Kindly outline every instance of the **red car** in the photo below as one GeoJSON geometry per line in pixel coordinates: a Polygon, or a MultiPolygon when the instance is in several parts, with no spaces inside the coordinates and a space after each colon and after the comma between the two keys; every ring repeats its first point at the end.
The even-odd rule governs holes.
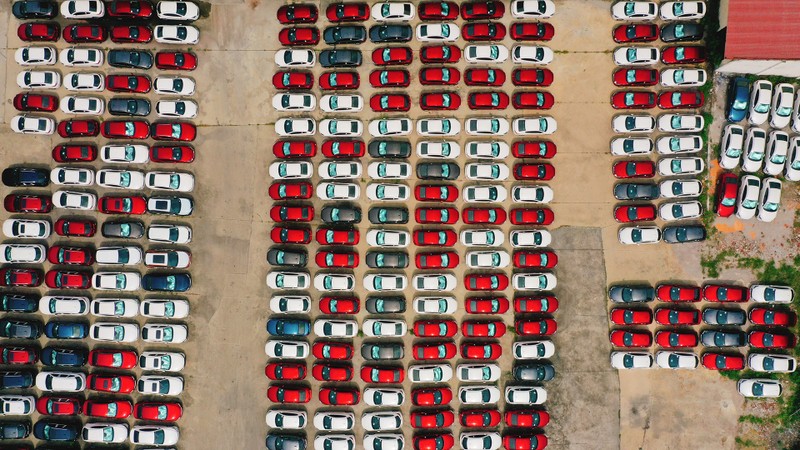
{"type": "Polygon", "coordinates": [[[491,291],[498,290],[505,290],[508,286],[509,279],[505,274],[499,273],[494,274],[469,274],[464,277],[464,284],[467,290],[472,291],[476,291],[487,290],[491,291]]]}
{"type": "Polygon", "coordinates": [[[360,83],[360,79],[358,73],[350,71],[342,71],[338,72],[328,72],[321,75],[319,80],[320,88],[327,90],[337,90],[358,89],[360,83]]]}
{"type": "Polygon", "coordinates": [[[456,45],[435,45],[433,46],[423,46],[420,50],[420,60],[424,63],[428,64],[447,63],[456,63],[461,57],[461,50],[456,45]]]}
{"type": "Polygon", "coordinates": [[[159,145],[150,147],[150,161],[158,163],[191,163],[195,158],[195,152],[192,147],[184,145],[179,146],[171,145],[159,145]]]}
{"type": "Polygon", "coordinates": [[[197,129],[195,125],[185,122],[168,122],[164,123],[155,123],[151,125],[150,133],[152,138],[156,140],[175,141],[193,141],[197,134],[197,129]]]}
{"type": "Polygon", "coordinates": [[[290,5],[284,5],[279,8],[277,12],[277,18],[281,24],[310,23],[316,22],[318,17],[318,10],[316,6],[312,4],[294,4],[290,5]]]}
{"type": "Polygon", "coordinates": [[[407,47],[379,47],[372,51],[372,60],[377,66],[396,65],[409,65],[413,59],[413,55],[411,49],[407,47]]]}
{"type": "Polygon", "coordinates": [[[274,362],[266,365],[265,368],[265,374],[270,380],[283,381],[303,380],[306,376],[306,371],[307,371],[305,363],[283,362],[274,362]]]}
{"type": "Polygon", "coordinates": [[[420,20],[432,20],[439,21],[452,20],[458,17],[459,13],[459,8],[456,3],[448,1],[428,1],[419,3],[417,9],[420,20]]]}
{"type": "Polygon", "coordinates": [[[554,268],[558,263],[558,258],[554,251],[536,251],[532,250],[530,251],[519,251],[514,253],[513,258],[513,263],[516,268],[554,268]]]}
{"type": "Polygon", "coordinates": [[[410,109],[411,101],[408,95],[404,94],[376,94],[371,97],[370,104],[371,109],[376,112],[384,112],[407,111],[410,109]]]}
{"type": "Polygon", "coordinates": [[[659,72],[654,69],[629,69],[623,68],[615,71],[612,77],[613,84],[617,86],[634,87],[654,86],[659,82],[659,72]]]}
{"type": "Polygon", "coordinates": [[[484,0],[482,1],[475,1],[462,3],[461,8],[461,15],[464,20],[485,19],[497,19],[502,18],[505,11],[505,6],[500,1],[488,0],[484,0]]]}
{"type": "Polygon", "coordinates": [[[616,325],[649,325],[653,320],[653,314],[648,310],[638,310],[627,308],[613,308],[610,312],[610,321],[616,325]]]}
{"type": "Polygon", "coordinates": [[[413,428],[427,429],[444,428],[450,427],[454,423],[455,417],[453,411],[448,409],[440,410],[427,410],[423,409],[421,410],[413,411],[410,416],[410,421],[413,428]]]}
{"type": "Polygon", "coordinates": [[[468,99],[468,106],[474,110],[502,110],[507,108],[509,103],[509,97],[506,93],[497,91],[499,92],[474,92],[469,94],[468,99]]]}
{"type": "Polygon", "coordinates": [[[89,354],[89,364],[93,367],[97,367],[117,369],[132,369],[137,365],[138,357],[135,351],[129,351],[110,349],[94,349],[89,354]]]}
{"type": "Polygon", "coordinates": [[[659,36],[659,26],[652,24],[624,24],[616,27],[612,34],[614,41],[618,43],[630,43],[651,42],[657,40],[659,36]]]}
{"type": "Polygon", "coordinates": [[[414,322],[413,334],[418,337],[451,337],[455,335],[458,330],[458,328],[455,321],[451,320],[424,320],[414,322]]]}
{"type": "Polygon", "coordinates": [[[98,150],[95,145],[68,145],[64,144],[55,146],[52,151],[52,157],[55,162],[92,162],[97,158],[98,150]]]}
{"type": "Polygon", "coordinates": [[[446,387],[438,387],[436,388],[424,388],[412,389],[411,394],[411,399],[414,406],[434,406],[449,405],[453,398],[451,389],[446,387]]]}
{"type": "Polygon", "coordinates": [[[415,435],[413,438],[413,446],[414,450],[450,450],[454,444],[454,439],[452,433],[441,433],[437,434],[433,434],[415,435]]]}
{"type": "Polygon", "coordinates": [[[314,78],[311,73],[303,71],[278,71],[273,75],[272,80],[273,86],[277,89],[312,89],[314,82],[314,78]]]}
{"type": "Polygon", "coordinates": [[[460,73],[456,68],[442,67],[436,67],[434,68],[424,68],[419,71],[419,80],[422,85],[454,85],[458,83],[460,79],[460,73]]]}
{"type": "Polygon", "coordinates": [[[87,376],[87,385],[90,390],[113,393],[128,394],[134,390],[136,384],[136,380],[133,376],[127,375],[108,375],[92,374],[87,376]]]}
{"type": "Polygon", "coordinates": [[[648,331],[638,331],[614,330],[609,335],[610,341],[614,346],[621,347],[649,347],[652,343],[652,334],[648,331]]]}
{"type": "Polygon", "coordinates": [[[509,214],[511,223],[515,225],[550,225],[554,219],[554,215],[552,210],[544,208],[519,208],[515,209],[512,209],[509,214]]]}
{"type": "Polygon", "coordinates": [[[112,92],[135,93],[148,93],[151,89],[151,80],[147,76],[139,75],[108,75],[106,78],[106,89],[112,92]]]}
{"type": "Polygon", "coordinates": [[[518,92],[513,95],[512,100],[512,104],[515,109],[550,109],[554,104],[554,96],[548,92],[518,92]]]}
{"type": "Polygon", "coordinates": [[[748,288],[739,286],[716,284],[706,284],[703,288],[703,299],[714,302],[747,302],[749,298],[749,292],[748,288]]]}
{"type": "Polygon", "coordinates": [[[503,223],[507,220],[507,215],[504,209],[500,208],[482,208],[471,207],[467,208],[464,208],[462,212],[462,219],[465,224],[494,224],[498,225],[503,223]]]}
{"type": "Polygon", "coordinates": [[[465,310],[471,314],[503,314],[509,309],[509,301],[504,297],[470,297],[465,300],[465,310]]]}
{"type": "Polygon", "coordinates": [[[308,140],[298,141],[277,140],[273,146],[273,154],[279,158],[301,158],[312,157],[316,155],[317,147],[316,142],[308,140]]]}
{"type": "Polygon", "coordinates": [[[469,320],[462,322],[461,330],[463,335],[466,337],[493,337],[498,338],[504,335],[506,331],[506,326],[502,321],[496,320],[469,320]]]}
{"type": "Polygon", "coordinates": [[[432,93],[425,93],[420,96],[420,107],[424,110],[454,110],[458,109],[461,103],[461,99],[459,95],[453,92],[434,92],[432,93]]]}
{"type": "Polygon", "coordinates": [[[412,350],[413,357],[417,360],[425,360],[450,359],[454,357],[456,353],[456,347],[454,343],[450,342],[427,342],[413,345],[412,350]]]}
{"type": "Polygon", "coordinates": [[[124,419],[130,416],[134,407],[131,402],[122,400],[111,400],[107,401],[93,400],[88,400],[84,402],[82,409],[82,414],[89,417],[98,417],[107,418],[124,419]]]}
{"type": "Polygon", "coordinates": [[[133,414],[136,419],[165,422],[174,422],[180,419],[183,411],[180,403],[174,402],[139,402],[134,406],[133,414]]]}
{"type": "Polygon", "coordinates": [[[58,108],[59,102],[58,97],[51,95],[39,94],[19,93],[14,96],[13,104],[16,109],[20,111],[41,111],[50,112],[54,111],[58,108]]]}
{"type": "Polygon", "coordinates": [[[751,323],[755,325],[772,326],[780,326],[791,327],[795,325],[797,321],[797,317],[795,313],[790,311],[760,307],[755,307],[750,310],[748,317],[751,323]]]}
{"type": "Polygon", "coordinates": [[[79,25],[69,25],[63,29],[63,39],[69,43],[103,43],[107,38],[107,34],[105,29],[98,25],[81,24],[79,25]]]}
{"type": "Polygon", "coordinates": [[[655,321],[660,324],[665,325],[696,325],[700,323],[700,314],[698,310],[681,310],[670,308],[657,308],[655,312],[655,321]]]}
{"type": "Polygon", "coordinates": [[[482,343],[465,343],[461,345],[460,350],[461,356],[466,359],[482,359],[497,360],[502,354],[502,347],[496,343],[482,343]]]}
{"type": "Polygon", "coordinates": [[[656,296],[660,301],[675,302],[695,302],[700,301],[700,288],[695,286],[674,284],[660,284],[656,286],[656,296]]]}
{"type": "Polygon", "coordinates": [[[311,230],[307,228],[292,228],[277,226],[272,228],[270,235],[271,239],[275,243],[309,244],[311,240],[311,230]]]}
{"type": "Polygon", "coordinates": [[[87,266],[93,264],[94,260],[94,253],[90,248],[82,247],[68,247],[59,245],[55,245],[48,250],[47,258],[50,263],[55,264],[78,265],[82,265],[87,266]]]}
{"type": "Polygon", "coordinates": [[[711,370],[740,370],[744,369],[745,362],[745,358],[739,354],[733,355],[724,354],[720,353],[709,352],[702,354],[701,362],[704,367],[711,370]]]}
{"type": "Polygon", "coordinates": [[[541,450],[546,448],[548,444],[548,439],[546,435],[542,434],[532,434],[528,435],[516,434],[510,434],[503,436],[503,445],[506,450],[541,450]]]}
{"type": "Polygon", "coordinates": [[[102,131],[103,137],[111,139],[147,139],[150,135],[150,128],[148,122],[141,120],[110,120],[103,122],[102,131]]]}
{"type": "Polygon", "coordinates": [[[331,139],[323,142],[321,150],[324,156],[331,158],[339,158],[360,157],[365,155],[365,146],[363,141],[359,140],[335,139],[331,139]]]}
{"type": "Polygon", "coordinates": [[[267,397],[272,403],[291,404],[301,404],[308,403],[311,398],[311,389],[304,386],[282,385],[270,385],[267,392],[267,397]]]}
{"type": "Polygon", "coordinates": [[[690,91],[672,91],[662,92],[658,97],[658,106],[663,109],[694,109],[702,107],[704,103],[704,96],[701,92],[694,90],[690,91]]]}
{"type": "Polygon", "coordinates": [[[309,199],[312,194],[312,187],[311,183],[305,182],[276,182],[269,187],[268,192],[271,198],[275,200],[296,199],[309,199]]]}
{"type": "Polygon", "coordinates": [[[786,349],[794,347],[796,343],[796,338],[791,332],[785,331],[780,333],[760,331],[750,331],[748,334],[748,344],[752,347],[766,349],[786,349]]]}
{"type": "Polygon", "coordinates": [[[640,205],[628,205],[618,206],[614,208],[614,212],[613,214],[616,221],[622,223],[630,223],[644,221],[650,221],[655,220],[657,214],[655,205],[649,204],[642,204],[640,205]]]}
{"type": "Polygon", "coordinates": [[[549,423],[550,419],[549,413],[543,410],[536,410],[526,409],[524,410],[505,411],[504,416],[504,421],[506,425],[510,427],[531,428],[544,428],[549,423]]]}
{"type": "Polygon", "coordinates": [[[45,275],[45,283],[49,288],[56,289],[88,289],[91,285],[91,273],[57,270],[50,270],[45,275]]]}
{"type": "Polygon", "coordinates": [[[616,109],[646,109],[655,108],[656,96],[654,93],[645,91],[618,91],[612,95],[611,100],[612,107],[616,109]]]}
{"type": "Polygon", "coordinates": [[[552,180],[555,175],[556,177],[556,169],[551,163],[531,163],[529,164],[514,164],[514,179],[519,180],[552,180]]]}
{"type": "Polygon", "coordinates": [[[354,268],[358,266],[359,262],[359,256],[357,252],[335,251],[320,251],[316,253],[315,261],[320,268],[354,268]]]}
{"type": "Polygon", "coordinates": [[[543,296],[523,296],[514,298],[514,309],[516,313],[540,312],[545,313],[554,313],[558,308],[559,304],[557,298],[549,295],[543,296]]]}
{"type": "Polygon", "coordinates": [[[145,197],[139,196],[104,196],[99,199],[98,206],[99,211],[106,214],[123,214],[140,215],[145,213],[146,209],[146,201],[145,197]]]}
{"type": "Polygon", "coordinates": [[[495,409],[469,409],[467,410],[462,410],[459,415],[460,423],[464,427],[484,428],[485,427],[494,427],[498,426],[501,420],[501,415],[499,411],[495,409]]]}
{"type": "Polygon", "coordinates": [[[453,202],[458,198],[458,190],[455,186],[449,185],[416,185],[414,192],[416,200],[420,201],[453,202]]]}
{"type": "Polygon", "coordinates": [[[0,286],[11,287],[35,287],[42,284],[42,272],[34,269],[29,269],[8,267],[0,270],[0,286]]]}
{"type": "Polygon", "coordinates": [[[695,64],[707,62],[707,58],[705,48],[701,46],[671,46],[661,51],[661,61],[665,64],[695,64]]]}
{"type": "Polygon", "coordinates": [[[158,52],[155,59],[157,68],[163,70],[179,70],[190,71],[196,69],[197,65],[197,57],[193,53],[183,52],[158,52]]]}
{"type": "Polygon", "coordinates": [[[469,86],[502,86],[506,79],[505,73],[499,69],[475,68],[470,68],[465,71],[464,80],[465,84],[469,86]]]}
{"type": "Polygon", "coordinates": [[[326,341],[316,341],[312,346],[312,352],[315,357],[319,359],[348,360],[352,359],[353,355],[353,346],[350,344],[338,342],[326,341]]]}
{"type": "MultiPolygon", "coordinates": [[[[551,141],[539,140],[531,140],[529,141],[517,141],[512,144],[511,153],[518,158],[540,158],[549,159],[555,156],[557,152],[557,145],[551,141]]],[[[553,167],[553,174],[555,172],[553,167]]]]}
{"type": "Polygon", "coordinates": [[[337,230],[320,227],[316,234],[316,239],[319,244],[324,245],[355,245],[359,242],[360,236],[359,231],[354,229],[346,230],[337,230]]]}
{"type": "Polygon", "coordinates": [[[54,226],[54,230],[59,236],[80,237],[92,237],[96,232],[96,221],[92,219],[62,219],[57,220],[54,226]]]}
{"type": "Polygon", "coordinates": [[[326,314],[355,314],[359,312],[360,308],[360,303],[358,297],[326,297],[328,296],[320,298],[319,305],[320,311],[326,314]]]}
{"type": "Polygon", "coordinates": [[[314,216],[314,208],[311,206],[293,206],[275,205],[270,210],[270,215],[271,219],[277,222],[289,221],[292,222],[310,222],[314,216]]]}
{"type": "Polygon", "coordinates": [[[320,39],[319,30],[315,27],[292,27],[290,28],[283,28],[279,33],[279,40],[282,45],[287,46],[312,46],[318,44],[320,39]]]}
{"type": "Polygon", "coordinates": [[[47,213],[51,211],[53,206],[50,195],[9,194],[4,198],[4,206],[6,211],[14,213],[47,213]]]}
{"type": "Polygon", "coordinates": [[[369,6],[365,3],[335,3],[328,6],[326,10],[326,17],[332,22],[357,21],[363,21],[369,19],[369,6]]]}
{"type": "Polygon", "coordinates": [[[514,328],[518,335],[525,336],[552,336],[557,330],[557,322],[552,319],[543,319],[537,320],[527,319],[525,320],[516,320],[514,328]]]}
{"type": "Polygon", "coordinates": [[[715,212],[721,217],[730,217],[736,210],[737,197],[739,189],[739,179],[736,174],[729,172],[724,172],[719,178],[715,192],[715,212]]]}
{"type": "Polygon", "coordinates": [[[458,222],[458,210],[455,208],[447,207],[437,208],[429,207],[427,208],[417,208],[415,211],[415,220],[421,224],[452,224],[458,222]]]}
{"type": "Polygon", "coordinates": [[[457,236],[455,232],[451,230],[418,230],[413,232],[412,239],[415,245],[420,246],[453,246],[457,240],[457,236]]]}
{"type": "Polygon", "coordinates": [[[406,87],[410,85],[410,75],[408,71],[403,69],[392,69],[388,70],[375,70],[370,73],[369,79],[372,86],[377,88],[382,87],[406,87]]]}
{"type": "Polygon", "coordinates": [[[660,331],[656,332],[655,337],[656,342],[659,346],[667,348],[684,348],[697,346],[699,341],[697,334],[693,331],[673,331],[667,330],[665,331],[660,331]]]}
{"type": "Polygon", "coordinates": [[[485,23],[471,23],[462,27],[461,32],[461,37],[467,41],[498,41],[503,39],[506,34],[506,28],[502,23],[487,22],[485,23]]]}
{"type": "Polygon", "coordinates": [[[615,162],[612,167],[612,172],[615,177],[620,179],[641,178],[652,178],[655,174],[655,162],[644,160],[628,160],[615,162]]]}
{"type": "Polygon", "coordinates": [[[111,27],[110,38],[114,43],[149,43],[152,39],[152,31],[149,27],[141,25],[120,25],[111,27]]]}
{"type": "Polygon", "coordinates": [[[81,414],[81,401],[75,398],[61,397],[40,397],[36,403],[36,408],[39,414],[57,416],[73,416],[81,414]]]}
{"type": "Polygon", "coordinates": [[[535,86],[546,87],[552,84],[554,77],[552,71],[548,69],[520,69],[515,69],[512,73],[512,83],[516,86],[535,86]]]}
{"type": "Polygon", "coordinates": [[[353,376],[353,370],[352,366],[346,365],[316,364],[312,365],[312,374],[313,378],[319,381],[336,381],[343,382],[350,381],[353,376]]]}
{"type": "Polygon", "coordinates": [[[24,23],[18,26],[17,34],[20,39],[27,42],[55,41],[59,40],[60,28],[57,23],[41,22],[33,22],[31,23],[24,23]]]}
{"type": "Polygon", "coordinates": [[[17,346],[13,347],[5,346],[0,346],[0,363],[12,365],[24,365],[37,363],[38,358],[37,349],[33,347],[23,347],[17,346]]]}
{"type": "Polygon", "coordinates": [[[70,119],[59,122],[57,129],[59,135],[64,138],[81,137],[93,137],[99,135],[99,125],[98,121],[94,120],[70,119]]]}
{"type": "Polygon", "coordinates": [[[554,35],[554,28],[552,24],[543,22],[517,22],[511,25],[511,36],[514,40],[521,41],[548,41],[552,39],[554,35]]]}
{"type": "Polygon", "coordinates": [[[415,257],[415,263],[418,269],[437,269],[454,268],[458,265],[460,260],[457,252],[444,252],[440,253],[418,253],[415,257]]]}
{"type": "Polygon", "coordinates": [[[143,0],[116,0],[106,2],[106,12],[109,17],[130,18],[139,18],[146,19],[151,17],[153,13],[153,6],[149,1],[143,0]]]}
{"type": "Polygon", "coordinates": [[[360,397],[359,389],[335,388],[322,388],[319,392],[319,399],[324,405],[335,406],[346,406],[358,404],[360,397]]]}

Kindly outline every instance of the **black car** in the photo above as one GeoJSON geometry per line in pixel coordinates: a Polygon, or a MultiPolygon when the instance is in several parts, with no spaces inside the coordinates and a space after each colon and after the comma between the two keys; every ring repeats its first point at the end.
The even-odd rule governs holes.
{"type": "Polygon", "coordinates": [[[146,69],[150,69],[153,64],[153,56],[149,51],[137,50],[110,50],[108,53],[108,64],[113,67],[123,68],[146,69]]]}
{"type": "Polygon", "coordinates": [[[190,289],[192,282],[191,276],[187,273],[177,273],[173,274],[159,273],[154,274],[147,274],[142,277],[141,285],[145,290],[150,291],[175,292],[184,292],[190,289]]]}
{"type": "Polygon", "coordinates": [[[307,441],[304,437],[295,435],[280,433],[271,433],[267,435],[265,443],[267,450],[284,450],[288,449],[297,450],[306,450],[307,446],[307,441]]]}
{"type": "Polygon", "coordinates": [[[371,42],[379,43],[402,42],[408,42],[412,39],[413,33],[410,25],[377,25],[370,28],[369,34],[371,42]]]}
{"type": "Polygon", "coordinates": [[[54,18],[58,13],[58,8],[56,2],[29,0],[14,1],[12,7],[12,12],[15,17],[19,19],[29,19],[54,18]]]}
{"type": "Polygon", "coordinates": [[[41,336],[43,331],[42,324],[38,321],[1,319],[0,322],[0,337],[22,339],[29,339],[33,340],[37,339],[41,336]]]}
{"type": "Polygon", "coordinates": [[[417,174],[420,179],[443,180],[456,180],[460,174],[460,169],[458,165],[453,163],[421,163],[417,165],[416,170],[417,174]]]}
{"type": "Polygon", "coordinates": [[[13,167],[3,170],[2,175],[2,181],[4,185],[13,187],[20,186],[46,186],[50,184],[49,171],[45,169],[20,167],[13,167]]]}
{"type": "Polygon", "coordinates": [[[407,253],[403,252],[379,252],[373,251],[371,252],[367,252],[366,257],[366,264],[371,268],[408,268],[409,260],[407,253]]]}
{"type": "Polygon", "coordinates": [[[649,302],[655,299],[655,291],[653,287],[645,285],[612,285],[609,289],[608,296],[613,302],[620,303],[645,302],[649,302]]]}
{"type": "Polygon", "coordinates": [[[710,347],[741,347],[745,345],[745,333],[741,331],[729,331],[709,330],[701,331],[700,340],[703,346],[710,347]]]}
{"type": "Polygon", "coordinates": [[[110,114],[120,116],[148,116],[151,111],[151,105],[149,101],[144,99],[128,98],[112,98],[108,103],[108,110],[110,114]]]}
{"type": "Polygon", "coordinates": [[[145,229],[143,223],[138,221],[110,221],[104,223],[101,228],[102,237],[109,238],[139,239],[144,236],[145,229]]]}
{"type": "Polygon", "coordinates": [[[409,141],[389,140],[372,140],[368,146],[368,153],[375,158],[408,158],[411,154],[411,145],[409,141]]]}
{"type": "Polygon", "coordinates": [[[31,431],[30,421],[11,421],[0,423],[0,439],[4,440],[15,439],[25,439],[30,435],[31,431]]]}
{"type": "Polygon", "coordinates": [[[30,294],[8,293],[0,295],[0,311],[9,312],[29,313],[37,311],[40,297],[38,295],[30,294]]]}
{"type": "Polygon", "coordinates": [[[356,67],[362,65],[362,56],[360,51],[349,49],[343,49],[339,50],[324,50],[319,54],[319,59],[321,66],[326,68],[335,67],[356,67]]]}
{"type": "Polygon", "coordinates": [[[707,308],[703,310],[702,315],[703,322],[710,325],[744,325],[746,322],[746,317],[744,311],[737,309],[707,308]]]}
{"type": "Polygon", "coordinates": [[[326,43],[331,45],[344,44],[354,44],[366,42],[366,27],[354,25],[346,25],[344,26],[337,26],[329,27],[324,30],[323,37],[326,43]]]}
{"type": "Polygon", "coordinates": [[[82,367],[88,362],[88,353],[85,349],[77,348],[69,348],[48,346],[43,349],[40,356],[41,361],[45,366],[56,367],[82,367]]]}
{"type": "Polygon", "coordinates": [[[368,297],[365,303],[365,307],[368,312],[372,314],[381,314],[402,313],[406,311],[406,302],[404,297],[400,296],[389,296],[385,297],[368,297]]]}
{"type": "Polygon", "coordinates": [[[651,200],[659,197],[660,193],[657,185],[649,183],[620,183],[615,185],[613,195],[618,200],[651,200]]]}
{"type": "Polygon", "coordinates": [[[704,226],[698,225],[686,225],[684,226],[668,226],[663,228],[663,240],[667,243],[682,243],[702,241],[706,239],[706,231],[704,226]]]}
{"type": "Polygon", "coordinates": [[[726,117],[729,122],[738,122],[744,119],[747,114],[749,108],[750,86],[749,81],[743,77],[737,77],[730,80],[728,87],[726,109],[726,117]]]}
{"type": "Polygon", "coordinates": [[[694,22],[678,23],[673,22],[662,27],[660,36],[662,41],[667,43],[674,42],[686,42],[702,40],[704,33],[704,27],[699,23],[694,22]]]}
{"type": "Polygon", "coordinates": [[[548,381],[554,378],[555,374],[555,370],[552,364],[546,363],[527,363],[514,366],[512,373],[514,378],[518,381],[536,381],[534,382],[548,381]]]}
{"type": "Polygon", "coordinates": [[[31,372],[15,371],[8,371],[6,372],[0,372],[0,389],[24,389],[32,387],[34,384],[34,376],[31,372]]]}
{"type": "Polygon", "coordinates": [[[404,358],[404,348],[402,343],[384,343],[380,344],[372,343],[366,343],[361,346],[361,351],[362,357],[366,360],[398,360],[404,358]]]}
{"type": "Polygon", "coordinates": [[[299,267],[306,267],[308,259],[307,252],[300,250],[293,250],[282,248],[272,248],[268,250],[267,257],[267,262],[272,265],[280,266],[299,267]]]}
{"type": "Polygon", "coordinates": [[[36,438],[45,441],[72,442],[77,440],[81,426],[78,424],[56,422],[44,420],[40,420],[34,425],[33,433],[36,438]]]}
{"type": "Polygon", "coordinates": [[[325,223],[342,224],[359,223],[361,222],[362,214],[360,208],[349,206],[325,206],[321,211],[321,218],[325,223]]]}
{"type": "Polygon", "coordinates": [[[372,207],[368,213],[368,219],[373,224],[404,224],[408,223],[409,217],[408,209],[400,207],[372,207]]]}

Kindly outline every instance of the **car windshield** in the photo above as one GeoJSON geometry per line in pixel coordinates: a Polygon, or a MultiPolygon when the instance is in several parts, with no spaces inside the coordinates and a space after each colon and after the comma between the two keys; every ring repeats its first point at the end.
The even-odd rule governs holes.
{"type": "Polygon", "coordinates": [[[766,113],[768,112],[770,108],[770,104],[768,103],[756,103],[758,104],[754,105],[754,110],[759,113],[766,113]]]}
{"type": "Polygon", "coordinates": [[[765,210],[771,212],[775,212],[779,209],[779,204],[777,203],[771,202],[767,202],[761,207],[765,210]]]}
{"type": "Polygon", "coordinates": [[[631,47],[627,49],[626,56],[628,62],[633,62],[637,61],[637,48],[635,47],[631,47]]]}
{"type": "Polygon", "coordinates": [[[677,47],[675,50],[675,58],[680,61],[686,58],[685,53],[685,47],[677,47]]]}
{"type": "Polygon", "coordinates": [[[786,155],[775,152],[770,159],[771,162],[778,164],[784,164],[786,160],[786,155]]]}
{"type": "Polygon", "coordinates": [[[681,16],[684,12],[684,6],[682,2],[678,1],[673,3],[673,14],[676,16],[681,16]]]}
{"type": "Polygon", "coordinates": [[[171,125],[171,137],[176,139],[180,138],[181,134],[181,125],[176,123],[171,125]]]}

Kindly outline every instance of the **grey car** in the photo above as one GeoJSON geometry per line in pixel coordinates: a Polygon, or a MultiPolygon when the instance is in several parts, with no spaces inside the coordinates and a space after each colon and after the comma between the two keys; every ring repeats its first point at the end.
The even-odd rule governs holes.
{"type": "Polygon", "coordinates": [[[377,25],[370,28],[369,32],[370,40],[375,43],[402,42],[408,42],[412,39],[413,33],[410,25],[377,25]]]}
{"type": "Polygon", "coordinates": [[[306,267],[308,258],[307,252],[302,250],[294,250],[282,248],[270,248],[267,253],[267,262],[272,265],[278,266],[299,267],[306,267]]]}
{"type": "Polygon", "coordinates": [[[280,433],[271,433],[267,435],[266,442],[266,446],[267,450],[305,450],[307,447],[307,442],[304,437],[295,435],[280,433]]]}
{"type": "Polygon", "coordinates": [[[409,261],[408,254],[404,252],[377,252],[373,251],[371,252],[367,252],[366,257],[366,264],[371,268],[404,268],[408,267],[409,261]]]}
{"type": "Polygon", "coordinates": [[[649,183],[620,183],[615,185],[613,195],[618,200],[651,200],[659,197],[660,193],[657,185],[649,183]]]}
{"type": "Polygon", "coordinates": [[[362,216],[360,208],[349,206],[344,206],[340,207],[336,206],[326,206],[321,211],[321,218],[323,222],[336,224],[339,223],[349,224],[354,223],[360,223],[362,216]]]}
{"type": "Polygon", "coordinates": [[[149,51],[139,50],[134,50],[116,49],[108,51],[108,64],[113,67],[123,68],[146,69],[150,69],[153,64],[153,56],[149,51]]]}
{"type": "Polygon", "coordinates": [[[138,221],[110,221],[103,224],[101,230],[103,237],[110,238],[138,239],[144,236],[145,230],[143,223],[138,221]]]}
{"type": "Polygon", "coordinates": [[[365,42],[367,37],[366,28],[362,26],[352,25],[346,25],[342,26],[337,26],[329,27],[324,30],[323,36],[324,42],[330,45],[345,44],[353,44],[365,42]]]}
{"type": "Polygon", "coordinates": [[[740,347],[745,345],[745,334],[740,331],[728,331],[706,330],[701,332],[700,338],[702,345],[709,347],[740,347]]]}
{"type": "Polygon", "coordinates": [[[651,286],[643,285],[612,285],[609,289],[608,295],[612,302],[621,303],[649,302],[655,299],[655,291],[651,286]]]}
{"type": "Polygon", "coordinates": [[[150,114],[151,110],[151,105],[149,101],[144,99],[128,98],[112,98],[108,104],[108,110],[110,114],[118,116],[146,116],[150,114]]]}
{"type": "Polygon", "coordinates": [[[746,317],[744,311],[737,309],[707,308],[703,310],[702,315],[703,322],[710,325],[743,325],[746,321],[746,317]]]}
{"type": "Polygon", "coordinates": [[[381,360],[398,360],[404,358],[404,348],[402,343],[383,343],[379,344],[375,343],[366,343],[361,346],[361,351],[362,357],[366,360],[372,360],[376,361],[381,360]]]}
{"type": "Polygon", "coordinates": [[[372,140],[368,146],[369,155],[375,158],[408,158],[411,154],[411,145],[408,141],[390,140],[372,140]]]}
{"type": "Polygon", "coordinates": [[[555,374],[555,370],[552,364],[546,363],[531,363],[527,364],[522,364],[514,366],[512,373],[514,378],[518,381],[548,381],[554,378],[555,374]]]}
{"type": "Polygon", "coordinates": [[[420,179],[441,180],[457,180],[460,174],[460,169],[458,165],[453,163],[419,163],[416,168],[417,174],[420,179]]]}
{"type": "Polygon", "coordinates": [[[662,27],[660,35],[663,42],[685,42],[702,40],[704,32],[703,26],[699,23],[695,22],[682,22],[684,23],[673,22],[662,27]]]}
{"type": "Polygon", "coordinates": [[[374,207],[369,210],[368,215],[369,221],[373,224],[406,224],[409,219],[409,213],[407,208],[395,207],[374,207]]]}
{"type": "Polygon", "coordinates": [[[662,238],[664,242],[673,244],[676,243],[685,243],[702,241],[706,239],[706,232],[704,227],[700,225],[687,225],[683,226],[668,226],[663,228],[663,236],[662,238]]]}
{"type": "Polygon", "coordinates": [[[323,50],[320,54],[319,59],[321,66],[326,68],[335,67],[356,67],[362,65],[362,56],[360,51],[351,49],[341,49],[337,50],[323,50]]]}
{"type": "Polygon", "coordinates": [[[368,312],[372,314],[381,314],[402,313],[406,311],[406,302],[404,297],[400,296],[388,296],[384,297],[368,297],[365,303],[365,307],[368,312]]]}

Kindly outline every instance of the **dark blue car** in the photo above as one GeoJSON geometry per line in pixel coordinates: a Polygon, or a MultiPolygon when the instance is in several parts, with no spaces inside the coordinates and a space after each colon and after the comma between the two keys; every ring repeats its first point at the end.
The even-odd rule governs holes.
{"type": "Polygon", "coordinates": [[[46,324],[44,332],[47,337],[51,339],[83,339],[87,337],[89,332],[89,328],[88,324],[80,322],[57,322],[51,321],[46,324]]]}
{"type": "Polygon", "coordinates": [[[38,439],[46,441],[54,441],[69,442],[76,441],[78,437],[80,426],[74,424],[45,421],[41,420],[35,424],[33,432],[34,436],[38,439]]]}
{"type": "Polygon", "coordinates": [[[88,352],[83,349],[78,349],[54,347],[47,346],[42,350],[40,359],[45,366],[58,367],[80,367],[85,365],[88,360],[88,352]]]}
{"type": "Polygon", "coordinates": [[[34,340],[39,338],[42,333],[42,325],[38,321],[2,319],[0,322],[0,337],[23,339],[30,339],[34,340]]]}
{"type": "Polygon", "coordinates": [[[277,336],[307,336],[310,332],[311,324],[310,326],[310,321],[301,319],[272,319],[267,322],[267,332],[272,335],[277,336]]]}
{"type": "Polygon", "coordinates": [[[142,279],[142,287],[148,291],[184,292],[191,287],[192,283],[191,276],[187,273],[178,273],[174,274],[147,274],[142,279]]]}
{"type": "Polygon", "coordinates": [[[728,99],[726,107],[726,116],[728,121],[733,122],[738,122],[744,119],[747,113],[749,105],[750,88],[750,84],[746,78],[742,77],[736,77],[730,81],[728,89],[728,99]]]}
{"type": "Polygon", "coordinates": [[[5,422],[0,424],[0,439],[6,440],[9,439],[23,439],[29,436],[31,429],[29,421],[14,421],[12,422],[5,422]]]}
{"type": "Polygon", "coordinates": [[[7,312],[11,312],[28,313],[38,311],[39,295],[29,294],[5,293],[0,296],[0,310],[7,312]]]}
{"type": "Polygon", "coordinates": [[[20,371],[5,371],[0,373],[0,389],[24,389],[32,387],[34,383],[34,376],[32,373],[20,371]]]}

